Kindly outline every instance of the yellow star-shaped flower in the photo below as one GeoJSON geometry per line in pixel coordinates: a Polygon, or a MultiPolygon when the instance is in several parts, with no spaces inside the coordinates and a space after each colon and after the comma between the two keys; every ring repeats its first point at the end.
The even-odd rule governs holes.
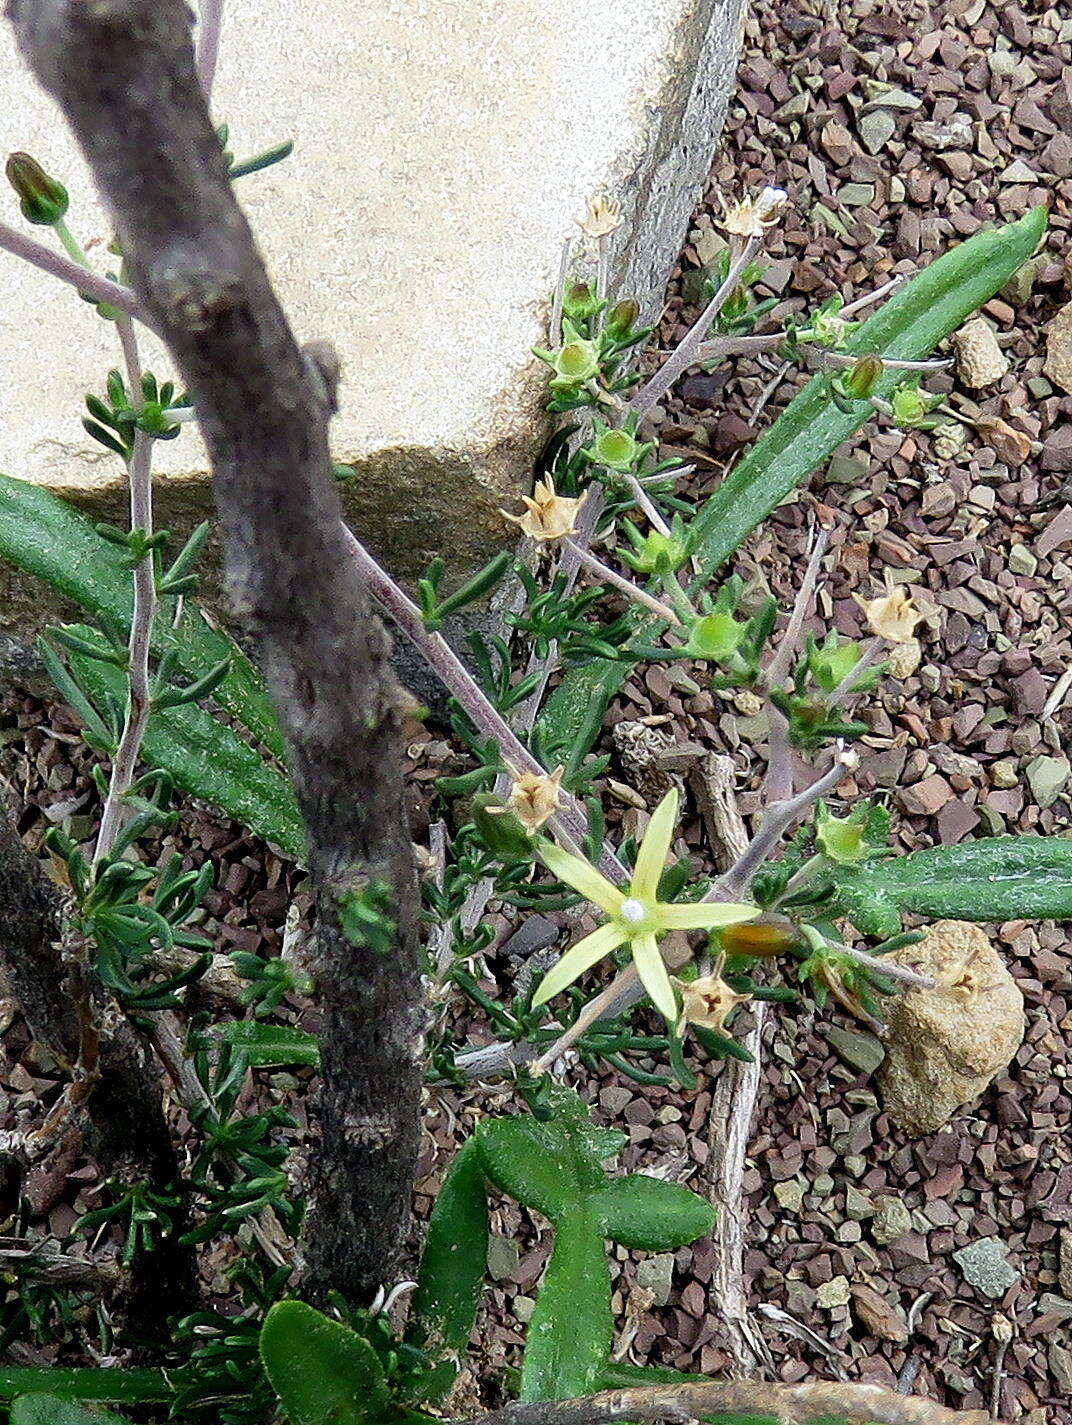
{"type": "Polygon", "coordinates": [[[534,1006],[546,1002],[617,947],[628,943],[641,982],[659,1012],[672,1024],[679,1016],[674,990],[658,947],[658,937],[672,930],[711,929],[752,919],[760,913],[757,906],[721,903],[662,903],[657,900],[658,887],[667,860],[678,815],[679,795],[675,788],[664,797],[653,814],[639,848],[632,880],[627,890],[617,887],[586,861],[544,840],[538,847],[539,856],[552,873],[610,916],[609,921],[571,947],[543,979],[533,1000],[534,1006]]]}

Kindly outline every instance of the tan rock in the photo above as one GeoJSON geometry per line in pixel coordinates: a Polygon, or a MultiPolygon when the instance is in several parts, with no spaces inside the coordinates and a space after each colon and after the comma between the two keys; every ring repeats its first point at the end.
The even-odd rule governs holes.
{"type": "Polygon", "coordinates": [[[1057,313],[1049,325],[1047,333],[1047,353],[1044,368],[1045,374],[1058,385],[1068,392],[1072,392],[1072,303],[1069,303],[1057,313]]]}
{"type": "MultiPolygon", "coordinates": [[[[356,529],[400,576],[412,577],[439,553],[455,574],[484,559],[509,536],[499,510],[526,489],[543,431],[546,375],[530,348],[545,341],[549,299],[565,238],[573,237],[578,263],[592,269],[595,245],[577,226],[591,200],[604,192],[621,205],[622,224],[610,237],[610,269],[616,289],[636,296],[649,316],[661,306],[666,278],[706,175],[735,70],[741,0],[457,0],[445,4],[314,0],[284,9],[255,0],[228,0],[213,108],[239,161],[289,137],[296,143],[292,159],[239,182],[238,192],[299,339],[329,338],[342,358],[340,409],[332,430],[334,458],[355,468],[343,491],[356,529]]],[[[126,495],[119,463],[81,430],[82,401],[117,363],[114,330],[60,283],[0,252],[4,299],[0,307],[0,471],[45,485],[105,519],[123,519],[126,495]]],[[[22,149],[35,155],[71,192],[70,226],[98,264],[110,229],[66,125],[17,59],[10,33],[0,45],[0,155],[22,149]]],[[[159,523],[181,534],[212,509],[204,452],[192,426],[157,447],[159,523]]],[[[155,341],[145,340],[145,360],[163,379],[168,365],[155,341]]],[[[0,213],[18,223],[15,196],[5,189],[0,213]]],[[[15,597],[0,572],[0,606],[7,615],[15,597]]],[[[44,616],[39,584],[22,611],[44,616]]]]}
{"type": "Polygon", "coordinates": [[[1022,994],[981,928],[967,922],[941,921],[930,927],[922,941],[896,952],[893,959],[937,980],[935,990],[911,989],[894,999],[890,1005],[885,1059],[878,1076],[886,1109],[901,1127],[916,1136],[938,1131],[962,1105],[972,1102],[1007,1065],[1022,1041],[1025,1025],[1022,994]]]}
{"type": "Polygon", "coordinates": [[[979,389],[993,384],[1001,379],[1009,370],[1009,363],[998,343],[993,330],[987,321],[980,317],[967,322],[951,339],[956,355],[957,371],[963,383],[973,389],[979,389]]]}

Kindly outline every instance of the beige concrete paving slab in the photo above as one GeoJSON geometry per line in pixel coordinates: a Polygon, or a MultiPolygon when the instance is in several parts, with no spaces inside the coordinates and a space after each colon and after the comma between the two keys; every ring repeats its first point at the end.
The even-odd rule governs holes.
{"type": "MultiPolygon", "coordinates": [[[[342,0],[228,0],[215,106],[239,159],[287,137],[296,141],[295,156],[275,169],[240,180],[239,191],[300,339],[330,338],[341,353],[345,376],[333,437],[337,458],[358,467],[347,493],[356,529],[403,575],[412,575],[438,552],[464,570],[507,534],[496,508],[523,488],[542,427],[540,371],[528,353],[543,331],[561,246],[592,195],[606,191],[622,201],[626,221],[615,237],[614,281],[656,307],[715,144],[738,50],[739,0],[381,0],[374,5],[342,0]]],[[[80,429],[81,400],[116,362],[113,331],[59,284],[0,252],[0,470],[75,498],[105,517],[121,518],[125,495],[118,463],[80,429]]],[[[99,257],[109,229],[58,113],[24,72],[7,31],[0,33],[0,151],[29,150],[71,188],[71,227],[99,257]]],[[[157,445],[161,521],[181,530],[211,508],[204,454],[192,427],[177,442],[157,445]]],[[[149,340],[147,360],[163,376],[168,364],[149,340]]],[[[14,196],[0,197],[5,219],[18,221],[14,196]]]]}

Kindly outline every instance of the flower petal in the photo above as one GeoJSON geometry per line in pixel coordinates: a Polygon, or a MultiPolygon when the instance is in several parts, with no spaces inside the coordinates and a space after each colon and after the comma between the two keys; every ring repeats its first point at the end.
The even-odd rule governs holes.
{"type": "Polygon", "coordinates": [[[549,841],[542,841],[538,848],[539,857],[553,874],[609,915],[617,914],[625,897],[624,893],[616,887],[587,861],[563,850],[549,841]]]}
{"type": "Polygon", "coordinates": [[[656,915],[660,928],[668,930],[711,929],[734,924],[753,919],[760,914],[759,907],[742,904],[702,902],[695,903],[659,904],[656,908],[656,915]]]}
{"type": "Polygon", "coordinates": [[[656,1008],[672,1025],[678,1017],[677,1004],[669,976],[654,935],[644,935],[630,943],[635,965],[642,983],[656,1008]]]}
{"type": "Polygon", "coordinates": [[[571,983],[599,960],[623,943],[626,937],[619,926],[613,923],[602,926],[570,947],[543,978],[532,1001],[534,1006],[544,1003],[571,983]]]}
{"type": "Polygon", "coordinates": [[[634,897],[649,904],[655,903],[659,882],[665,867],[678,815],[680,794],[674,787],[663,798],[652,815],[637,854],[635,868],[631,884],[631,892],[634,897]]]}

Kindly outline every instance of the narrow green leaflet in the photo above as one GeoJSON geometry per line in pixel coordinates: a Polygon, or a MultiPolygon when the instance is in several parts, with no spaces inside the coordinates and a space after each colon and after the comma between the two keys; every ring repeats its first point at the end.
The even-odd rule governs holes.
{"type": "Polygon", "coordinates": [[[180,1383],[184,1383],[188,1373],[183,1371],[171,1373],[171,1379],[164,1371],[155,1369],[0,1367],[0,1401],[28,1395],[45,1395],[71,1401],[83,1401],[110,1404],[136,1404],[170,1401],[180,1383]]]}
{"type": "Polygon", "coordinates": [[[353,1330],[296,1300],[278,1301],[268,1313],[260,1336],[260,1353],[265,1370],[291,1425],[356,1425],[385,1413],[389,1398],[382,1367],[374,1349],[353,1330]]]}
{"type": "MultiPolygon", "coordinates": [[[[457,1154],[436,1199],[429,1223],[410,1318],[410,1335],[434,1351],[443,1350],[460,1355],[466,1350],[475,1320],[479,1296],[485,1274],[489,1234],[487,1197],[480,1149],[475,1138],[469,1138],[457,1154]]],[[[454,1372],[442,1382],[447,1389],[454,1372]]]]}
{"type": "Polygon", "coordinates": [[[289,1066],[318,1067],[320,1060],[317,1036],[289,1026],[280,1026],[248,1021],[234,1021],[214,1026],[210,1036],[242,1052],[252,1067],[289,1066]]]}
{"type": "MultiPolygon", "coordinates": [[[[124,550],[99,535],[90,522],[65,501],[30,483],[0,474],[0,558],[46,582],[92,615],[113,618],[125,632],[129,628],[132,605],[132,584],[124,550]]],[[[285,756],[282,737],[271,703],[256,670],[235,642],[223,632],[212,627],[199,609],[188,601],[185,618],[175,632],[179,669],[193,681],[229,657],[230,670],[213,692],[216,700],[280,761],[285,756]]],[[[159,638],[154,643],[154,653],[163,651],[159,638]]]]}
{"type": "Polygon", "coordinates": [[[715,1211],[709,1203],[684,1187],[641,1174],[631,1174],[621,1178],[609,1179],[595,1194],[593,1203],[602,1223],[604,1235],[629,1248],[662,1252],[671,1251],[688,1244],[709,1233],[715,1222],[715,1211]]]}
{"type": "Polygon", "coordinates": [[[556,1223],[555,1245],[539,1291],[526,1338],[519,1397],[523,1401],[565,1399],[586,1394],[597,1387],[609,1355],[613,1329],[609,1267],[599,1217],[584,1208],[573,1209],[556,1223]]]}
{"type": "Polygon", "coordinates": [[[930,848],[886,860],[840,867],[831,874],[838,912],[847,916],[862,933],[887,938],[899,932],[902,912],[972,921],[1003,921],[1013,919],[1072,919],[1072,840],[1052,837],[1004,836],[930,848]]]}
{"type": "MultiPolygon", "coordinates": [[[[785,497],[865,423],[870,411],[865,405],[845,413],[831,400],[828,376],[817,376],[807,385],[698,512],[690,531],[701,570],[695,584],[703,588],[742,543],[785,497]]],[[[1046,229],[1047,213],[1040,207],[1016,222],[974,236],[936,260],[898,291],[850,337],[846,350],[856,354],[872,352],[890,359],[923,360],[975,310],[992,297],[1031,255],[1046,229]]],[[[576,764],[576,744],[585,726],[600,725],[592,710],[603,710],[631,671],[628,662],[593,660],[568,671],[541,715],[540,725],[548,745],[571,747],[576,764]]],[[[877,394],[887,393],[895,378],[886,374],[877,394]]]]}
{"type": "MultiPolygon", "coordinates": [[[[227,726],[193,703],[153,712],[143,741],[144,760],[166,771],[181,791],[222,808],[225,812],[296,859],[305,857],[304,828],[289,779],[227,726]]],[[[110,696],[122,706],[126,696],[125,675],[112,665],[72,652],[69,665],[97,705],[102,707],[110,696]]],[[[76,634],[91,640],[101,637],[89,626],[73,625],[76,634]]]]}
{"type": "Polygon", "coordinates": [[[128,1425],[130,1423],[111,1413],[88,1408],[79,1403],[53,1396],[35,1394],[21,1397],[13,1402],[10,1414],[10,1425],[128,1425]]]}

